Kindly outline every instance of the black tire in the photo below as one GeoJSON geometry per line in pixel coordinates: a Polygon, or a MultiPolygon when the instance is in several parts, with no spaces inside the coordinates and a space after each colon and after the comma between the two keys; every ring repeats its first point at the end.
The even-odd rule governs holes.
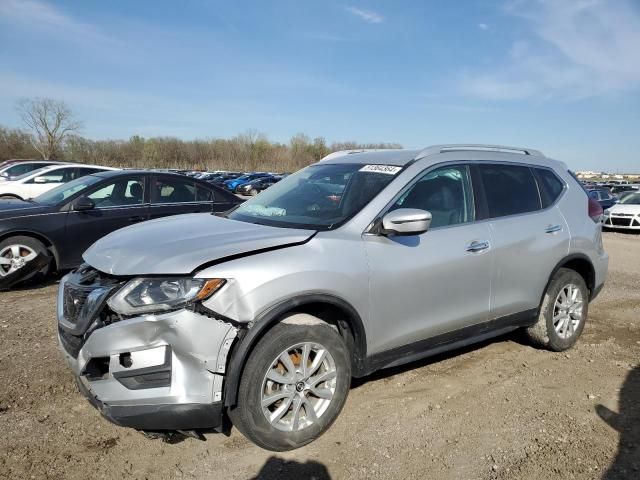
{"type": "MultiPolygon", "coordinates": [[[[0,242],[0,253],[7,247],[14,245],[23,245],[30,248],[38,255],[44,255],[49,256],[49,253],[43,243],[34,238],[26,236],[12,236],[0,242]]],[[[51,265],[50,262],[47,266],[37,271],[33,272],[27,276],[21,279],[18,283],[34,283],[43,280],[49,273],[51,265]]]]}
{"type": "Polygon", "coordinates": [[[549,284],[543,298],[537,323],[525,330],[530,341],[536,346],[558,352],[566,350],[574,345],[582,333],[588,316],[589,296],[589,291],[582,276],[572,269],[560,268],[554,275],[549,284]],[[572,334],[565,338],[559,335],[554,326],[554,313],[556,309],[556,300],[562,289],[568,285],[574,285],[579,289],[582,299],[582,314],[579,322],[572,334]]]}
{"type": "MultiPolygon", "coordinates": [[[[228,412],[233,424],[249,439],[262,448],[273,451],[284,451],[296,449],[311,442],[325,432],[335,420],[342,409],[350,388],[351,376],[350,356],[345,342],[335,328],[311,315],[303,314],[295,314],[286,318],[267,332],[254,348],[244,368],[239,388],[237,406],[228,412]],[[267,384],[265,378],[273,363],[279,358],[279,354],[303,342],[310,342],[321,345],[332,357],[336,372],[333,396],[323,413],[312,423],[297,431],[284,431],[277,428],[268,421],[262,407],[263,390],[267,384]]],[[[293,413],[293,404],[285,410],[293,413]]],[[[317,401],[316,397],[311,396],[312,400],[317,401]]],[[[299,395],[293,392],[292,396],[299,395]]]]}

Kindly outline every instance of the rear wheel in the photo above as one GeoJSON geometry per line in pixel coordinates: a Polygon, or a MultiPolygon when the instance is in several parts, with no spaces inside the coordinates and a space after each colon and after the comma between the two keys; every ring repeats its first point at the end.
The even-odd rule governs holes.
{"type": "MultiPolygon", "coordinates": [[[[19,271],[36,258],[40,254],[47,255],[46,247],[38,240],[31,237],[21,236],[16,236],[5,239],[0,244],[0,279],[5,278],[19,271]]],[[[34,279],[45,276],[48,272],[48,266],[43,269],[33,272],[21,280],[21,282],[34,279]]]]}
{"type": "Polygon", "coordinates": [[[532,342],[538,346],[555,351],[561,351],[571,348],[580,336],[584,328],[588,312],[589,291],[582,276],[571,269],[561,268],[556,273],[549,284],[542,303],[537,323],[527,329],[527,335],[532,342]]]}
{"type": "Polygon", "coordinates": [[[239,389],[238,405],[228,413],[234,425],[248,438],[261,447],[273,451],[283,451],[298,448],[314,440],[328,429],[341,411],[347,396],[351,379],[350,358],[344,340],[333,327],[310,315],[295,314],[273,327],[257,344],[245,366],[239,389]]]}

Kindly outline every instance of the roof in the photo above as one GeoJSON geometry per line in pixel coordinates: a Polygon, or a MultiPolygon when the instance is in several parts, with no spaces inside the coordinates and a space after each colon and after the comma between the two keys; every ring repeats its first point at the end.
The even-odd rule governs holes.
{"type": "Polygon", "coordinates": [[[403,166],[415,158],[419,154],[421,150],[399,149],[386,149],[382,150],[352,150],[337,152],[328,155],[321,160],[322,162],[333,163],[358,163],[375,164],[403,166]]]}
{"type": "Polygon", "coordinates": [[[533,157],[537,159],[545,159],[544,155],[537,150],[526,148],[495,145],[471,144],[451,144],[449,145],[436,145],[421,149],[372,149],[350,150],[335,152],[325,157],[320,161],[330,163],[359,163],[403,166],[412,161],[439,154],[454,152],[490,153],[509,154],[515,157],[520,156],[529,160],[533,157]]]}
{"type": "Polygon", "coordinates": [[[106,178],[119,175],[152,174],[150,173],[159,174],[173,176],[181,178],[193,178],[174,172],[162,170],[150,169],[142,169],[126,168],[128,169],[123,169],[107,170],[90,174],[93,176],[105,177],[106,178]]]}
{"type": "Polygon", "coordinates": [[[36,173],[40,174],[45,173],[49,171],[56,170],[62,168],[75,168],[79,167],[92,168],[97,168],[106,169],[109,171],[119,170],[119,169],[97,165],[86,164],[76,163],[62,163],[58,164],[54,164],[45,166],[37,170],[33,170],[31,173],[36,174],[36,173]]]}

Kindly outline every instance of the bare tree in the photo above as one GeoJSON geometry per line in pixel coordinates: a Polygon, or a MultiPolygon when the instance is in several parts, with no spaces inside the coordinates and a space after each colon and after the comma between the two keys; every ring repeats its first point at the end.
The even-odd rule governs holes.
{"type": "Polygon", "coordinates": [[[17,109],[25,125],[31,132],[31,142],[33,146],[45,160],[55,159],[61,155],[64,140],[69,135],[78,132],[81,128],[81,123],[73,118],[72,112],[64,102],[46,98],[37,98],[33,99],[23,99],[18,102],[17,109]]]}

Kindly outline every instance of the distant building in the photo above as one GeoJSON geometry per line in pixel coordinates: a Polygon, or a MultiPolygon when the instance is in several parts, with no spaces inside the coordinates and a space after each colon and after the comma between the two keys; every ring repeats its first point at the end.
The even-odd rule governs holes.
{"type": "Polygon", "coordinates": [[[620,181],[627,180],[636,182],[640,180],[640,173],[630,173],[614,174],[605,172],[587,171],[577,171],[576,174],[578,178],[583,179],[614,179],[620,181]]]}

